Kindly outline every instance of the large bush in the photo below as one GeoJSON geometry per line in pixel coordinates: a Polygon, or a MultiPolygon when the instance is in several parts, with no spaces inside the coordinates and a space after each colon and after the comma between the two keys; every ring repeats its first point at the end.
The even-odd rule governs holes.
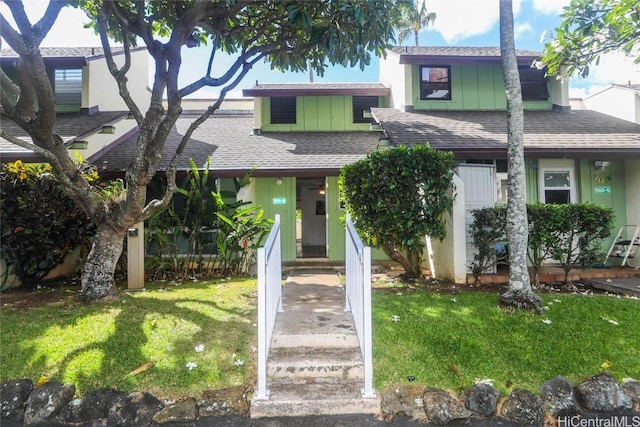
{"type": "MultiPolygon", "coordinates": [[[[24,164],[20,160],[3,166],[0,176],[0,214],[2,218],[2,231],[1,248],[8,265],[13,266],[13,270],[24,286],[35,287],[46,274],[63,261],[66,255],[87,242],[94,231],[94,227],[82,210],[78,208],[70,198],[65,195],[51,171],[51,167],[46,164],[24,164]]],[[[97,179],[97,175],[93,175],[93,179],[97,179]]]]}
{"type": "MultiPolygon", "coordinates": [[[[602,255],[601,244],[606,237],[610,236],[613,225],[614,213],[612,209],[591,204],[536,204],[527,206],[529,228],[528,245],[528,256],[534,271],[534,283],[538,283],[539,271],[545,261],[552,260],[560,265],[565,273],[565,282],[570,283],[570,271],[579,266],[584,268],[593,265],[602,255]]],[[[472,269],[477,282],[481,273],[495,265],[498,255],[495,244],[504,238],[504,207],[493,207],[472,211],[474,221],[471,225],[471,234],[476,251],[472,269]]]]}
{"type": "Polygon", "coordinates": [[[369,154],[367,158],[346,166],[341,171],[340,178],[341,198],[351,215],[356,228],[372,244],[382,248],[389,257],[402,265],[408,278],[421,276],[421,261],[426,235],[441,239],[446,236],[444,215],[453,206],[452,179],[454,162],[453,153],[435,150],[427,145],[419,145],[411,147],[400,146],[395,149],[379,151],[369,154]]]}

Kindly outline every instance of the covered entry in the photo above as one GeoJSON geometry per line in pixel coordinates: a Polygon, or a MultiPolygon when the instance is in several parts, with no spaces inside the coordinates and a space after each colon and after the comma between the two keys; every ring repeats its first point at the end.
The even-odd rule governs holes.
{"type": "Polygon", "coordinates": [[[327,257],[327,203],[325,177],[308,177],[296,179],[296,258],[323,258],[327,257]]]}

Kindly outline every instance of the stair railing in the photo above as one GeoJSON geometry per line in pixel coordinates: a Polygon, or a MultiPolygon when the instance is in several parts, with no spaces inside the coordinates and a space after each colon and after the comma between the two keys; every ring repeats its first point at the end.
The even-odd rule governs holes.
{"type": "Polygon", "coordinates": [[[371,302],[371,248],[364,245],[355,228],[348,214],[346,220],[346,292],[345,311],[350,311],[353,317],[364,365],[364,387],[361,391],[363,398],[376,398],[376,393],[373,387],[372,327],[371,302]]]}
{"type": "Polygon", "coordinates": [[[269,394],[267,387],[267,361],[277,312],[282,312],[282,269],[280,221],[280,216],[276,214],[274,223],[265,243],[264,247],[258,249],[257,265],[258,275],[258,345],[257,349],[258,357],[258,380],[257,389],[254,394],[254,399],[263,400],[268,400],[269,394]]]}

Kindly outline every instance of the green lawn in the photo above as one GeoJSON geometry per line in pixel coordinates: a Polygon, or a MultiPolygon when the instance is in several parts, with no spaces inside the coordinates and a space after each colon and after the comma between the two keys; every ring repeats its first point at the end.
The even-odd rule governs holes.
{"type": "Polygon", "coordinates": [[[31,378],[35,383],[41,375],[57,381],[75,383],[80,395],[91,389],[110,387],[125,391],[145,389],[161,397],[176,397],[199,394],[204,390],[244,384],[254,376],[255,302],[255,280],[148,284],[145,292],[125,293],[119,302],[84,305],[69,297],[68,289],[55,289],[62,296],[62,302],[26,309],[13,309],[4,305],[1,312],[0,369],[2,379],[31,378]],[[128,374],[150,361],[156,365],[136,375],[128,374]],[[198,365],[191,370],[186,366],[190,361],[198,365]],[[203,351],[195,351],[201,344],[203,351]]]}
{"type": "MultiPolygon", "coordinates": [[[[146,292],[124,293],[120,301],[88,305],[80,303],[69,289],[59,288],[52,292],[55,296],[49,304],[28,308],[13,308],[3,296],[0,314],[0,380],[31,378],[35,383],[42,374],[52,380],[76,383],[79,395],[93,389],[112,387],[122,391],[147,390],[160,397],[195,396],[206,390],[253,383],[255,378],[255,279],[241,280],[148,284],[146,292]],[[129,373],[149,362],[156,363],[153,367],[134,375],[129,373]]],[[[516,386],[537,392],[541,383],[562,374],[575,383],[607,368],[619,381],[625,377],[640,378],[640,300],[599,296],[542,294],[547,309],[541,316],[525,312],[505,313],[497,304],[498,294],[481,292],[450,294],[396,287],[374,291],[374,371],[376,387],[379,391],[393,384],[408,382],[408,376],[430,386],[453,389],[467,388],[477,380],[489,378],[503,394],[516,386]]]]}
{"type": "Polygon", "coordinates": [[[498,305],[498,295],[483,292],[461,293],[454,295],[431,292],[376,291],[373,296],[374,368],[376,388],[381,389],[395,383],[406,383],[409,376],[414,376],[416,382],[456,390],[468,387],[478,380],[491,379],[498,390],[506,392],[516,387],[525,388],[537,394],[542,383],[558,375],[563,375],[575,383],[607,369],[619,380],[626,377],[640,378],[640,301],[601,295],[573,295],[541,294],[546,308],[542,316],[524,312],[506,313],[498,305]]]}

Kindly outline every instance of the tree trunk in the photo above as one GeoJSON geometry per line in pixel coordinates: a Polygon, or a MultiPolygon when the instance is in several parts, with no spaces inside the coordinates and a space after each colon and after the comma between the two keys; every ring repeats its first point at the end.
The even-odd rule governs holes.
{"type": "Polygon", "coordinates": [[[526,205],[526,189],[523,140],[524,126],[524,116],[521,89],[514,42],[512,0],[500,0],[500,33],[502,61],[507,102],[508,145],[507,149],[508,173],[508,198],[506,222],[506,231],[509,248],[509,289],[499,298],[502,304],[509,305],[541,312],[541,299],[532,290],[527,263],[528,237],[528,223],[526,205]]]}
{"type": "Polygon", "coordinates": [[[95,236],[93,244],[83,268],[81,283],[81,298],[86,302],[90,302],[116,294],[114,275],[116,266],[123,249],[123,242],[127,229],[117,230],[104,225],[99,227],[95,236]]]}
{"type": "Polygon", "coordinates": [[[405,270],[404,277],[413,279],[421,277],[422,273],[422,269],[418,262],[416,265],[415,258],[417,257],[412,257],[409,253],[409,257],[405,256],[402,252],[397,250],[391,246],[383,244],[381,246],[384,252],[393,260],[399,263],[403,268],[405,270]]]}

